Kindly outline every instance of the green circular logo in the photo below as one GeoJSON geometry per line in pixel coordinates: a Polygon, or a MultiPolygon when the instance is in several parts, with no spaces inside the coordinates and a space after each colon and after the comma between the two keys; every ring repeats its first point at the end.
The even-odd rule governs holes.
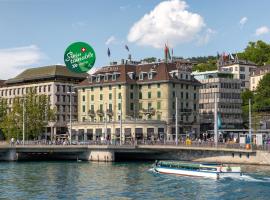
{"type": "Polygon", "coordinates": [[[94,65],[96,58],[95,53],[93,49],[89,44],[82,42],[74,42],[76,43],[72,43],[66,50],[64,56],[64,60],[67,67],[67,68],[73,72],[79,73],[83,73],[89,71],[94,65]]]}

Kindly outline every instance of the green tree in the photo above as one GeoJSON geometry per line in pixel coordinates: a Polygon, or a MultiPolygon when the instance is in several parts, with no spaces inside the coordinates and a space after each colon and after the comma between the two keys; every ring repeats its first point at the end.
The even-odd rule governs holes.
{"type": "Polygon", "coordinates": [[[142,61],[149,63],[156,62],[157,60],[157,58],[153,57],[146,57],[148,58],[144,58],[142,61]]]}
{"type": "Polygon", "coordinates": [[[258,42],[249,42],[247,46],[244,51],[244,52],[238,54],[238,58],[243,59],[251,61],[259,65],[270,64],[270,44],[268,44],[260,40],[256,41],[258,42]]]}
{"type": "Polygon", "coordinates": [[[248,128],[248,124],[249,112],[249,99],[251,99],[251,103],[254,102],[254,93],[251,91],[247,89],[246,91],[245,89],[245,91],[241,93],[242,103],[242,114],[244,126],[246,128],[248,128]]]}
{"type": "Polygon", "coordinates": [[[270,109],[270,73],[268,73],[261,79],[256,90],[255,100],[254,109],[257,111],[269,111],[270,109]]]}
{"type": "Polygon", "coordinates": [[[211,59],[207,60],[205,63],[201,63],[194,65],[193,69],[191,70],[196,71],[202,72],[207,71],[217,70],[216,59],[211,59]]]}
{"type": "Polygon", "coordinates": [[[37,95],[34,91],[30,91],[27,95],[22,98],[15,98],[13,102],[12,110],[6,116],[1,124],[2,129],[4,133],[6,139],[10,139],[12,137],[18,138],[22,139],[23,121],[23,104],[25,109],[25,131],[26,139],[37,139],[38,136],[40,136],[48,122],[55,119],[55,110],[50,108],[48,97],[45,95],[37,95]]]}

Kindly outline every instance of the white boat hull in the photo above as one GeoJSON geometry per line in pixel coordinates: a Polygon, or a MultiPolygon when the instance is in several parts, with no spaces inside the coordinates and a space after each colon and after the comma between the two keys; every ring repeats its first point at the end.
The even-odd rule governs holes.
{"type": "Polygon", "coordinates": [[[197,170],[199,171],[193,170],[186,170],[173,168],[159,167],[155,167],[154,170],[159,173],[168,174],[174,174],[184,176],[200,177],[204,177],[218,179],[222,177],[226,177],[241,176],[241,172],[227,172],[209,171],[203,171],[197,170]]]}

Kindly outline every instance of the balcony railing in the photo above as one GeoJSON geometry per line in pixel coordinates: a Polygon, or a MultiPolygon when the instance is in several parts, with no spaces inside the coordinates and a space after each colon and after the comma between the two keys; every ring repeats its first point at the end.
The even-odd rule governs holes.
{"type": "Polygon", "coordinates": [[[97,109],[97,115],[102,116],[104,115],[104,111],[99,109],[98,111],[97,109]]]}
{"type": "Polygon", "coordinates": [[[94,110],[90,110],[89,109],[88,114],[90,117],[94,117],[95,115],[95,111],[94,110]]]}
{"type": "Polygon", "coordinates": [[[155,109],[154,108],[150,108],[148,109],[141,109],[140,112],[141,113],[145,115],[154,115],[155,113],[155,109]]]}
{"type": "Polygon", "coordinates": [[[113,111],[111,109],[107,109],[106,112],[108,116],[113,116],[113,111]]]}

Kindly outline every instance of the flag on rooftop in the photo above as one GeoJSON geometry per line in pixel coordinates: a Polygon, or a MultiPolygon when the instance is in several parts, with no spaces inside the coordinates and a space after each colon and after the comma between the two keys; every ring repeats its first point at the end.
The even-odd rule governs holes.
{"type": "Polygon", "coordinates": [[[107,52],[108,57],[110,57],[111,53],[109,48],[108,47],[107,52]]]}
{"type": "Polygon", "coordinates": [[[129,51],[129,47],[126,45],[125,44],[125,48],[128,52],[129,51]]]}
{"type": "Polygon", "coordinates": [[[165,56],[165,60],[167,63],[168,59],[171,59],[170,52],[168,47],[166,43],[165,45],[164,52],[165,56]]]}

